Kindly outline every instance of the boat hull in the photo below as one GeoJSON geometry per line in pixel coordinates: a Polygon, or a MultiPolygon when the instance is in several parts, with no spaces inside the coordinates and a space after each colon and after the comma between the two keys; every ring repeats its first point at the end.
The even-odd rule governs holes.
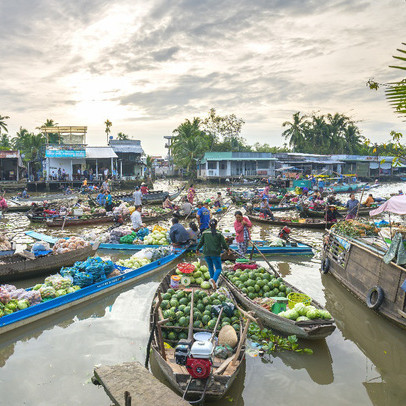
{"type": "Polygon", "coordinates": [[[318,221],[302,223],[298,222],[287,221],[277,220],[273,220],[262,218],[258,216],[253,215],[249,215],[249,220],[256,222],[263,223],[275,226],[286,226],[294,228],[301,228],[318,229],[322,230],[326,228],[330,228],[334,223],[327,223],[323,221],[318,221]]]}

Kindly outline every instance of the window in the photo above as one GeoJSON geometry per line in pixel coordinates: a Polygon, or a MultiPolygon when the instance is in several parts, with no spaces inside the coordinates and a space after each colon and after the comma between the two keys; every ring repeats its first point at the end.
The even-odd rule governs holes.
{"type": "Polygon", "coordinates": [[[227,169],[227,163],[223,161],[220,163],[220,169],[224,170],[227,169]]]}
{"type": "Polygon", "coordinates": [[[216,161],[212,162],[214,161],[209,161],[208,164],[208,169],[217,169],[217,163],[216,161]]]}
{"type": "Polygon", "coordinates": [[[257,165],[258,169],[268,169],[269,167],[269,161],[259,161],[257,162],[258,166],[257,165]]]}

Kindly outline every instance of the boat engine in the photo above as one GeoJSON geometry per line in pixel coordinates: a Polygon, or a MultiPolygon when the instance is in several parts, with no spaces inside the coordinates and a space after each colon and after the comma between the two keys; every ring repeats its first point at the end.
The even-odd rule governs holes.
{"type": "Polygon", "coordinates": [[[213,345],[211,341],[195,341],[190,347],[190,342],[187,340],[180,340],[175,349],[175,362],[180,365],[186,366],[187,370],[193,379],[205,379],[209,377],[211,372],[212,362],[211,358],[213,350],[213,345]]]}

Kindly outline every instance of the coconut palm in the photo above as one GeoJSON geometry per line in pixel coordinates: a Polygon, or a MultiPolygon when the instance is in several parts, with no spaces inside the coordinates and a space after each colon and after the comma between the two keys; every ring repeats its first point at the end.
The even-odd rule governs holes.
{"type": "Polygon", "coordinates": [[[2,130],[7,133],[8,131],[8,127],[7,129],[8,124],[4,121],[10,118],[9,116],[1,116],[0,114],[0,133],[1,135],[2,130]]]}
{"type": "Polygon", "coordinates": [[[105,126],[105,131],[107,139],[107,145],[109,142],[109,135],[111,131],[112,122],[111,122],[107,119],[104,124],[105,124],[106,128],[105,126]]]}
{"type": "Polygon", "coordinates": [[[293,149],[293,151],[299,151],[305,147],[305,131],[308,124],[307,120],[307,116],[303,115],[301,116],[301,112],[297,112],[293,114],[293,118],[292,122],[286,121],[281,125],[284,127],[288,127],[282,134],[283,137],[288,140],[289,144],[293,149]]]}
{"type": "MultiPolygon", "coordinates": [[[[48,133],[48,137],[47,137],[49,145],[50,144],[58,144],[63,143],[62,137],[57,133],[48,133]]],[[[55,123],[53,119],[46,119],[45,123],[40,127],[37,127],[37,129],[41,130],[42,127],[54,127],[58,125],[58,123],[55,123]]]]}

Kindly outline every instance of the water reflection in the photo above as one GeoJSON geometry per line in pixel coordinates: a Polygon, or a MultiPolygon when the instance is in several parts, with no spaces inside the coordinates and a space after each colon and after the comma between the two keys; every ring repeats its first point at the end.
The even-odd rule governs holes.
{"type": "Polygon", "coordinates": [[[336,320],[336,324],[345,338],[354,342],[372,364],[366,366],[366,373],[364,385],[370,398],[374,405],[398,405],[405,404],[406,396],[406,372],[405,368],[406,358],[406,332],[369,309],[360,301],[354,297],[330,275],[323,275],[322,280],[326,293],[326,306],[336,320]],[[376,383],[377,379],[382,381],[376,383]]]}

